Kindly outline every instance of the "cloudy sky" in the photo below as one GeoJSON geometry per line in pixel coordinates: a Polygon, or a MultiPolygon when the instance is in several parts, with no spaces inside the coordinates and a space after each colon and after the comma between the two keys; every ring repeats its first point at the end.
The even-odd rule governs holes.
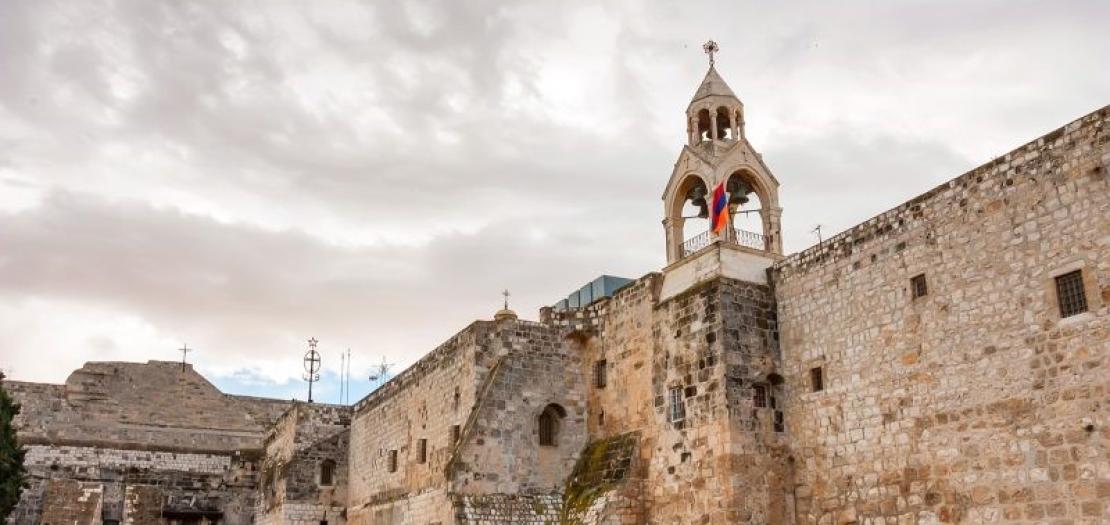
{"type": "Polygon", "coordinates": [[[354,398],[368,389],[367,370],[382,358],[405,367],[476,318],[490,318],[506,288],[524,318],[602,273],[637,277],[664,265],[661,192],[685,137],[684,110],[707,65],[699,44],[712,37],[721,44],[717,68],[746,104],[748,136],[779,178],[787,252],[814,244],[813,226],[837,232],[1110,102],[1110,5],[1106,2],[820,2],[815,3],[650,1],[578,2],[427,1],[383,2],[201,2],[0,0],[0,368],[16,379],[59,382],[86,360],[174,360],[183,341],[197,349],[189,358],[220,387],[232,392],[304,397],[299,375],[305,338],[316,336],[325,361],[323,400],[336,400],[339,350],[351,348],[354,398]]]}

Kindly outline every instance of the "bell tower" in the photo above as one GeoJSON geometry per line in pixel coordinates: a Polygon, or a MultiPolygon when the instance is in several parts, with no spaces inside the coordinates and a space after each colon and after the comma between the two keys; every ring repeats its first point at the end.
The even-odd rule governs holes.
{"type": "Polygon", "coordinates": [[[720,48],[711,40],[702,47],[709,56],[709,68],[686,109],[688,143],[682,149],[664,193],[664,224],[668,268],[697,255],[713,246],[726,245],[754,255],[763,255],[775,259],[782,256],[781,231],[781,210],[778,197],[778,181],[746,138],[744,105],[715,69],[715,54],[720,48]],[[729,214],[728,226],[715,233],[711,231],[709,223],[711,195],[716,187],[724,183],[729,214]]]}

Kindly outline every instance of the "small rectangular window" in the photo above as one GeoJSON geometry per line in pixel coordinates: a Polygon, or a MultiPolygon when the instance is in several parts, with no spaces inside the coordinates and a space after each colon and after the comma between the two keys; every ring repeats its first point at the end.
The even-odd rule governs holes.
{"type": "Polygon", "coordinates": [[[390,450],[388,456],[388,471],[392,473],[397,471],[398,464],[397,460],[398,456],[398,450],[390,450]]]}
{"type": "Polygon", "coordinates": [[[1070,317],[1087,311],[1088,307],[1084,288],[1081,270],[1076,270],[1056,277],[1055,280],[1058,304],[1061,318],[1070,317]]]}
{"type": "Polygon", "coordinates": [[[761,385],[755,385],[753,388],[753,403],[756,408],[767,408],[767,391],[765,386],[761,385]]]}
{"type": "Polygon", "coordinates": [[[915,299],[927,295],[927,284],[925,274],[921,274],[913,277],[911,280],[911,285],[912,297],[915,299]]]}
{"type": "Polygon", "coordinates": [[[460,425],[452,425],[450,432],[450,442],[452,446],[456,444],[459,440],[460,436],[460,425]]]}
{"type": "Polygon", "coordinates": [[[783,411],[779,410],[774,410],[774,420],[773,424],[775,432],[783,433],[785,429],[784,420],[784,415],[783,411]]]}
{"type": "Polygon", "coordinates": [[[685,407],[685,400],[683,394],[683,389],[680,387],[670,389],[670,422],[676,422],[684,420],[686,414],[685,407]]]}
{"type": "Polygon", "coordinates": [[[810,370],[811,390],[812,392],[816,392],[824,390],[823,377],[823,371],[821,367],[815,367],[810,370]]]}
{"type": "Polygon", "coordinates": [[[601,410],[598,415],[598,422],[599,426],[604,426],[605,422],[605,414],[604,410],[601,410]]]}
{"type": "Polygon", "coordinates": [[[426,463],[427,459],[427,439],[422,438],[417,441],[417,462],[421,464],[426,463]]]}
{"type": "Polygon", "coordinates": [[[598,388],[605,388],[607,381],[607,360],[603,360],[596,361],[594,370],[595,382],[595,386],[598,388]]]}

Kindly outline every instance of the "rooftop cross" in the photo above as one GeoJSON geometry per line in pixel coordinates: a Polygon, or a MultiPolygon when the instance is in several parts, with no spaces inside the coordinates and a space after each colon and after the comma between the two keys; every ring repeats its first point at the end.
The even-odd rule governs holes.
{"type": "Polygon", "coordinates": [[[186,354],[194,349],[189,349],[185,343],[182,348],[178,349],[178,351],[182,352],[182,357],[181,368],[184,373],[186,366],[186,354]]]}
{"type": "Polygon", "coordinates": [[[508,311],[508,299],[511,295],[509,291],[506,289],[501,293],[504,297],[504,309],[508,311]]]}
{"type": "Polygon", "coordinates": [[[717,43],[712,40],[708,40],[703,46],[703,50],[709,57],[710,68],[714,66],[715,62],[714,54],[719,51],[719,47],[717,43]]]}

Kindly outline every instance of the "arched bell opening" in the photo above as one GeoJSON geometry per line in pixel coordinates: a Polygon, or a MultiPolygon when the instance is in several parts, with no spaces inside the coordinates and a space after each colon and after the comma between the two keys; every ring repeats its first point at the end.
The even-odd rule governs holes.
{"type": "Polygon", "coordinates": [[[716,115],[717,138],[720,140],[734,140],[733,129],[731,123],[729,108],[722,106],[717,108],[716,115]]]}
{"type": "Polygon", "coordinates": [[[728,177],[726,188],[729,198],[729,206],[732,230],[730,234],[734,242],[743,246],[760,250],[772,251],[770,240],[767,234],[770,230],[769,224],[770,214],[766,193],[758,186],[755,177],[749,172],[745,170],[738,170],[728,177]]]}
{"type": "Polygon", "coordinates": [[[711,140],[711,133],[712,123],[711,114],[708,109],[702,109],[697,114],[697,134],[699,142],[703,142],[711,140]]]}
{"type": "Polygon", "coordinates": [[[689,175],[679,186],[675,194],[675,201],[672,205],[672,217],[678,221],[678,235],[676,239],[680,243],[681,249],[679,255],[683,257],[709,244],[710,238],[708,234],[709,226],[709,204],[710,196],[705,182],[699,177],[695,175],[689,175]]]}

